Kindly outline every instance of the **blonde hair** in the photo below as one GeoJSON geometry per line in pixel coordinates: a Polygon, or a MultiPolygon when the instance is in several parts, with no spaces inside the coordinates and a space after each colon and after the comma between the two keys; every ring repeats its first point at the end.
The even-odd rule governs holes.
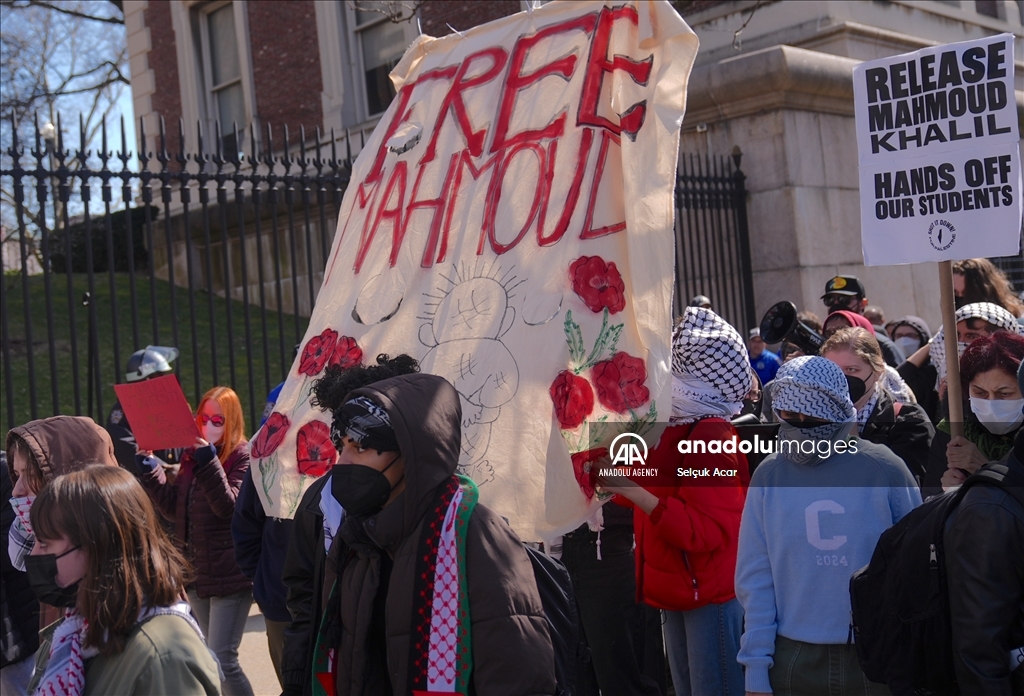
{"type": "Polygon", "coordinates": [[[202,425],[201,416],[203,408],[208,401],[215,401],[221,409],[225,419],[224,432],[219,443],[211,443],[216,445],[218,456],[223,463],[226,457],[237,445],[246,440],[244,429],[244,418],[240,401],[236,393],[230,387],[220,386],[211,389],[204,394],[196,410],[196,423],[202,433],[202,425]]]}
{"type": "Polygon", "coordinates": [[[875,336],[862,327],[848,327],[837,330],[822,346],[819,354],[824,357],[827,353],[842,350],[849,351],[869,365],[877,375],[885,371],[885,364],[879,344],[875,336]]]}

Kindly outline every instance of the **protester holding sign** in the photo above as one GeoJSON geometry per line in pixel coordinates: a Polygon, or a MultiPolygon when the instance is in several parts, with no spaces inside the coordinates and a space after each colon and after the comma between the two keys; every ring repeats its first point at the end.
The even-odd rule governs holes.
{"type": "Polygon", "coordinates": [[[960,361],[960,376],[964,389],[965,401],[964,436],[951,438],[948,420],[941,421],[930,450],[923,492],[927,496],[958,485],[987,462],[1003,459],[1012,448],[1017,431],[1021,429],[1024,418],[1021,414],[1024,399],[1016,383],[1016,373],[1024,357],[1024,337],[1001,329],[968,345],[960,361]]]}
{"type": "MultiPolygon", "coordinates": [[[[1013,449],[1005,459],[1005,486],[976,485],[969,489],[951,516],[945,534],[945,552],[954,663],[958,684],[962,694],[1024,694],[1024,427],[1017,430],[1013,449]]],[[[1022,362],[1016,377],[1018,393],[1024,392],[1024,366],[1022,362]]],[[[1020,403],[1017,416],[1024,419],[1024,403],[1020,403]]]]}
{"type": "Polygon", "coordinates": [[[779,451],[767,457],[754,472],[743,511],[737,560],[736,593],[744,609],[744,630],[738,659],[744,666],[747,692],[875,694],[889,693],[885,686],[868,683],[861,670],[856,652],[849,648],[850,612],[849,580],[852,572],[868,563],[880,534],[922,502],[917,484],[905,464],[887,448],[852,436],[857,416],[843,371],[831,361],[817,356],[797,358],[784,364],[767,390],[771,393],[772,406],[780,420],[779,451]]]}
{"type": "MultiPolygon", "coordinates": [[[[146,348],[135,352],[129,359],[126,367],[125,382],[129,384],[146,381],[174,373],[171,364],[178,356],[179,352],[177,348],[158,346],[147,346],[146,348]]],[[[121,402],[116,400],[110,411],[105,426],[114,444],[115,452],[119,465],[136,475],[140,474],[135,465],[135,453],[138,448],[133,431],[121,402]]],[[[159,459],[172,480],[180,466],[182,447],[174,447],[154,451],[154,456],[159,459]]]]}
{"type": "Polygon", "coordinates": [[[137,452],[136,461],[142,475],[140,479],[161,514],[175,524],[174,543],[195,569],[195,581],[188,588],[189,601],[211,648],[216,654],[224,674],[223,689],[227,695],[252,695],[252,689],[238,662],[238,649],[252,602],[252,583],[240,570],[236,561],[231,534],[231,521],[242,480],[249,468],[248,444],[244,437],[244,420],[240,402],[234,390],[221,386],[208,390],[200,402],[195,421],[203,437],[183,453],[181,469],[174,483],[169,482],[162,466],[148,451],[137,452]]]}
{"type": "Polygon", "coordinates": [[[634,508],[638,596],[646,603],[663,611],[667,654],[677,696],[712,694],[743,696],[744,688],[742,669],[736,659],[743,622],[742,609],[735,593],[736,551],[749,471],[746,455],[739,453],[679,455],[677,447],[682,440],[726,442],[738,434],[728,420],[739,413],[752,384],[747,352],[740,334],[711,310],[687,307],[673,334],[673,416],[657,447],[652,449],[646,465],[673,470],[679,466],[736,472],[710,486],[681,486],[651,489],[607,479],[598,480],[604,489],[625,498],[634,508]]]}

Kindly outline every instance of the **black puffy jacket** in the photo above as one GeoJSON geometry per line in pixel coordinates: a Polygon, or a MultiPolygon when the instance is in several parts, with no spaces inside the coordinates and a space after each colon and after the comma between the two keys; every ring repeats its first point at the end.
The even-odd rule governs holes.
{"type": "Polygon", "coordinates": [[[961,694],[998,695],[1024,694],[1024,664],[1011,673],[1009,655],[1011,650],[1024,646],[1024,464],[1012,453],[1006,461],[1014,488],[1010,490],[984,485],[972,487],[949,519],[944,537],[955,669],[961,694]]]}
{"type": "Polygon", "coordinates": [[[311,694],[312,655],[323,609],[325,549],[324,542],[323,515],[319,507],[322,490],[332,480],[329,474],[315,481],[305,493],[296,509],[282,575],[282,579],[287,589],[287,606],[292,618],[285,635],[282,663],[282,675],[285,694],[311,694]]]}

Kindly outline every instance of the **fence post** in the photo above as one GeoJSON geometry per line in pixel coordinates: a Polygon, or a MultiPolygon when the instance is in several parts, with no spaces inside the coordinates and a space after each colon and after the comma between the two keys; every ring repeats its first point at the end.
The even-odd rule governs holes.
{"type": "Polygon", "coordinates": [[[738,239],[740,244],[740,252],[745,311],[745,318],[744,336],[747,328],[756,325],[755,301],[753,288],[752,265],[746,204],[745,175],[740,168],[742,153],[738,145],[732,148],[731,156],[735,167],[733,174],[734,185],[733,194],[733,206],[736,213],[738,239]]]}

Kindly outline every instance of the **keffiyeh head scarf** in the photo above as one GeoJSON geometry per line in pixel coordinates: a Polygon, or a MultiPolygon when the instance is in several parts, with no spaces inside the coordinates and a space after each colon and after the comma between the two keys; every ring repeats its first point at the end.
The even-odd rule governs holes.
{"type": "MultiPolygon", "coordinates": [[[[848,382],[841,368],[830,360],[817,356],[802,356],[785,363],[780,367],[775,379],[767,386],[774,412],[789,411],[827,421],[827,423],[813,428],[798,428],[782,421],[779,432],[779,440],[809,441],[832,441],[846,437],[856,419],[856,410],[850,398],[848,382]]],[[[814,451],[803,453],[779,447],[785,457],[798,464],[815,465],[823,459],[821,455],[814,451]]]]}
{"type": "MultiPolygon", "coordinates": [[[[955,323],[969,319],[981,319],[1001,329],[1024,335],[1024,328],[1009,311],[994,303],[982,302],[969,304],[962,307],[955,312],[955,323]]],[[[939,380],[945,379],[946,373],[946,363],[944,339],[945,326],[942,326],[931,340],[930,357],[932,364],[936,367],[939,380]]],[[[962,356],[969,343],[958,342],[958,357],[962,356]]]]}
{"type": "Polygon", "coordinates": [[[687,307],[673,333],[672,342],[672,366],[673,378],[671,423],[692,422],[703,417],[716,416],[728,419],[736,415],[742,408],[743,399],[752,387],[752,377],[745,343],[735,328],[711,310],[697,307],[687,307]]]}

